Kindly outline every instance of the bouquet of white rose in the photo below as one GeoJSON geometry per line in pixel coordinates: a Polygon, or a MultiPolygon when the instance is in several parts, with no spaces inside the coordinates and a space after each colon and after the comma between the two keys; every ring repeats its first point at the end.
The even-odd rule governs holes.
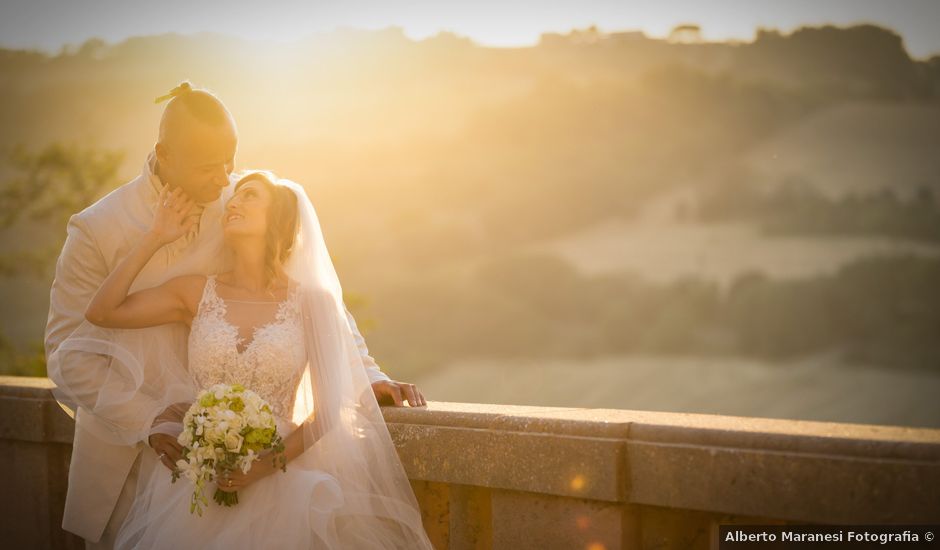
{"type": "MultiPolygon", "coordinates": [[[[286,471],[286,461],[283,454],[284,444],[279,434],[270,407],[258,394],[239,385],[218,384],[201,392],[184,417],[182,431],[177,440],[183,446],[182,459],[177,461],[177,468],[173,473],[173,482],[183,475],[195,484],[190,511],[202,515],[202,504],[209,505],[203,491],[206,483],[212,481],[224,473],[239,469],[246,474],[255,460],[259,460],[261,450],[273,449],[274,465],[286,471]]],[[[237,492],[227,493],[217,489],[214,495],[215,502],[222,505],[231,506],[238,503],[237,492]]]]}

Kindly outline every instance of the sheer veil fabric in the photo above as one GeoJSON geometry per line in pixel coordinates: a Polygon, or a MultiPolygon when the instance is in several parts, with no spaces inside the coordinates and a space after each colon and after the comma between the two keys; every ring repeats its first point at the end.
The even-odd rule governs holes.
{"type": "MultiPolygon", "coordinates": [[[[237,506],[225,510],[211,502],[203,517],[193,516],[159,493],[170,489],[170,474],[149,449],[144,449],[137,495],[119,536],[119,546],[160,548],[159,529],[147,529],[165,522],[170,530],[182,522],[201,527],[192,534],[210,533],[212,540],[188,540],[203,547],[235,548],[263,546],[285,548],[356,548],[403,549],[432,548],[424,530],[416,500],[377,403],[344,310],[341,286],[328,252],[313,204],[300,184],[282,178],[276,182],[291,189],[297,195],[299,230],[286,269],[293,291],[298,289],[304,326],[303,339],[307,359],[300,374],[291,420],[286,431],[301,430],[304,452],[287,465],[287,473],[276,472],[247,488],[237,506]],[[148,483],[148,476],[165,476],[165,483],[148,483]]],[[[104,329],[85,322],[48,359],[48,372],[58,386],[53,392],[60,404],[76,411],[77,418],[89,414],[102,421],[94,435],[112,444],[137,445],[155,431],[177,435],[181,429],[178,418],[157,416],[168,407],[182,415],[200,389],[188,371],[185,345],[186,329],[180,325],[165,325],[148,329],[104,329]]],[[[201,261],[203,269],[218,269],[223,252],[220,247],[202,254],[217,255],[182,265],[167,277],[185,273],[201,261]]],[[[185,478],[172,485],[192,490],[185,478]]]]}

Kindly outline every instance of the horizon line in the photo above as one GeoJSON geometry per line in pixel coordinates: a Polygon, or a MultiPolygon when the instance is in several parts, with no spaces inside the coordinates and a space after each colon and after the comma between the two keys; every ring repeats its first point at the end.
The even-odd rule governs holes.
{"type": "MultiPolygon", "coordinates": [[[[306,34],[283,39],[240,34],[214,30],[204,30],[192,32],[171,31],[131,35],[116,39],[110,39],[92,35],[80,42],[67,42],[54,49],[47,46],[29,46],[10,44],[0,38],[0,49],[10,51],[20,51],[44,54],[53,57],[72,54],[85,44],[94,40],[99,40],[109,47],[118,46],[131,40],[172,36],[183,37],[215,36],[235,38],[250,42],[277,44],[293,44],[336,33],[347,32],[379,33],[397,29],[405,38],[417,44],[444,34],[471,41],[474,46],[491,49],[521,49],[538,47],[546,35],[568,36],[574,33],[588,31],[594,27],[601,38],[621,34],[637,34],[648,40],[669,41],[669,35],[650,34],[641,27],[606,29],[595,23],[584,27],[572,26],[564,32],[549,30],[541,31],[536,38],[511,44],[481,40],[471,35],[440,27],[434,32],[416,36],[401,25],[393,24],[377,27],[349,25],[338,25],[328,30],[316,30],[306,34]]],[[[909,50],[904,36],[894,28],[878,22],[861,20],[849,24],[831,23],[816,24],[808,23],[785,28],[778,26],[755,26],[750,37],[731,36],[709,37],[702,31],[702,41],[689,43],[695,45],[720,44],[739,45],[756,43],[759,31],[775,31],[786,37],[804,29],[834,28],[844,30],[857,27],[870,26],[890,31],[900,37],[905,51],[913,60],[927,60],[940,56],[940,49],[921,57],[916,57],[909,50]]],[[[698,23],[690,21],[673,26],[672,30],[685,25],[697,26],[704,31],[698,23]]]]}

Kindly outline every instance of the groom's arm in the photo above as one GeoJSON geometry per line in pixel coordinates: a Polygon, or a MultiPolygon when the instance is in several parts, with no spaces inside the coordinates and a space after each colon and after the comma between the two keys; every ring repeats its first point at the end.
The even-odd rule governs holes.
{"type": "Polygon", "coordinates": [[[423,406],[427,404],[425,398],[414,384],[393,380],[381,370],[374,360],[369,354],[364,339],[358,330],[354,319],[346,307],[347,318],[365,367],[368,378],[379,404],[393,404],[401,407],[406,400],[411,406],[423,406]],[[376,382],[386,382],[378,384],[376,382]]]}
{"type": "Polygon", "coordinates": [[[80,215],[76,214],[70,218],[67,228],[67,237],[56,265],[55,276],[50,293],[50,303],[44,341],[46,357],[50,356],[73,330],[79,326],[84,319],[84,311],[96,291],[108,273],[107,265],[90,229],[80,215]]]}
{"type": "MultiPolygon", "coordinates": [[[[80,214],[75,214],[69,220],[67,227],[67,237],[56,264],[55,276],[50,293],[50,304],[44,341],[45,352],[47,360],[67,337],[85,321],[85,311],[92,298],[109,274],[109,269],[93,232],[80,214]]],[[[56,384],[64,389],[80,404],[89,410],[94,410],[97,403],[101,380],[95,376],[108,366],[108,359],[90,354],[80,354],[71,359],[81,364],[70,363],[67,369],[57,369],[50,362],[48,375],[56,384]]],[[[134,403],[130,402],[126,406],[129,411],[135,410],[134,403]]],[[[162,417],[158,416],[150,424],[156,423],[162,417]]],[[[136,414],[129,414],[129,418],[137,418],[136,414]]],[[[143,443],[150,443],[144,438],[143,443]]]]}
{"type": "Polygon", "coordinates": [[[364,339],[360,332],[352,315],[344,303],[344,308],[346,312],[347,319],[364,365],[370,384],[383,380],[390,380],[390,377],[382,371],[374,359],[370,354],[364,339]]]}
{"type": "Polygon", "coordinates": [[[97,288],[107,275],[108,269],[102,254],[86,221],[78,213],[69,218],[66,239],[56,264],[55,275],[50,292],[50,302],[44,339],[44,345],[49,377],[75,406],[81,405],[89,410],[93,410],[98,397],[100,381],[95,378],[107,359],[90,354],[72,357],[68,365],[49,360],[62,343],[84,320],[84,310],[97,288]]]}

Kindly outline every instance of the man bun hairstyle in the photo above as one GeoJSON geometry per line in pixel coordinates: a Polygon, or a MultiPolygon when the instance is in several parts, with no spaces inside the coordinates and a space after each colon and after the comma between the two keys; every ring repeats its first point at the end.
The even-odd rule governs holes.
{"type": "Polygon", "coordinates": [[[158,104],[170,99],[184,95],[192,92],[192,84],[188,81],[183,81],[169,92],[168,94],[158,97],[153,101],[158,104]]]}
{"type": "Polygon", "coordinates": [[[183,81],[168,93],[159,97],[155,98],[154,102],[158,104],[169,100],[164,110],[160,123],[160,137],[166,136],[169,126],[174,125],[174,121],[179,120],[179,114],[184,111],[200,122],[215,127],[220,126],[233,120],[231,114],[218,97],[209,90],[195,87],[188,81],[183,81]]]}

